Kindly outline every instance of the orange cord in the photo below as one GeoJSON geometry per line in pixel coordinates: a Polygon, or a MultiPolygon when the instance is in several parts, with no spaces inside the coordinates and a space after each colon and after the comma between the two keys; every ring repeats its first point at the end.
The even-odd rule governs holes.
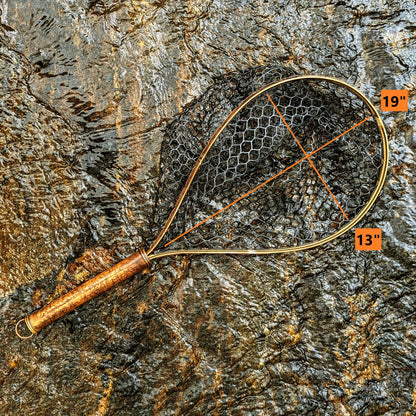
{"type": "Polygon", "coordinates": [[[341,137],[362,124],[371,118],[370,116],[356,124],[338,136],[331,140],[312,152],[306,155],[302,158],[277,174],[243,195],[237,199],[215,213],[205,219],[164,245],[165,248],[172,243],[188,233],[206,222],[230,207],[244,198],[248,196],[255,191],[289,170],[303,161],[303,160],[308,159],[313,155],[341,137]]]}

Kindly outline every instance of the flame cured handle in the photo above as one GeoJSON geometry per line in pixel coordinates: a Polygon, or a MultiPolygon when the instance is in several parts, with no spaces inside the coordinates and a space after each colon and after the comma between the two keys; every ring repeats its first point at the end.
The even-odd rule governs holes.
{"type": "MultiPolygon", "coordinates": [[[[32,335],[38,332],[43,328],[95,297],[126,279],[146,269],[149,265],[149,260],[144,250],[134,254],[91,279],[64,295],[53,301],[39,310],[28,316],[24,320],[32,335]]],[[[16,326],[16,333],[20,336],[18,332],[16,326]]]]}

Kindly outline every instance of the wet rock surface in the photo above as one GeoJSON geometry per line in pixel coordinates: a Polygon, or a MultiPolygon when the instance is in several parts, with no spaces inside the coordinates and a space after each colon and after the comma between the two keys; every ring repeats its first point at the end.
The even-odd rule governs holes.
{"type": "MultiPolygon", "coordinates": [[[[0,408],[3,415],[388,415],[416,415],[415,310],[415,119],[415,4],[407,1],[334,2],[280,1],[147,2],[143,1],[5,1],[0,1],[0,118],[0,314],[0,408]],[[196,109],[198,97],[223,92],[224,84],[247,83],[254,69],[266,72],[275,66],[296,73],[317,73],[339,77],[354,85],[379,106],[381,89],[409,89],[409,112],[381,114],[388,129],[391,154],[388,179],[382,195],[358,227],[381,227],[384,236],[382,252],[355,252],[353,231],[320,248],[298,253],[263,257],[204,256],[163,259],[154,262],[149,273],[132,279],[83,306],[25,342],[16,337],[13,326],[18,320],[133,252],[139,245],[149,245],[154,237],[160,148],[184,108],[196,109]]],[[[201,119],[217,123],[221,112],[214,107],[201,109],[201,119]]]]}

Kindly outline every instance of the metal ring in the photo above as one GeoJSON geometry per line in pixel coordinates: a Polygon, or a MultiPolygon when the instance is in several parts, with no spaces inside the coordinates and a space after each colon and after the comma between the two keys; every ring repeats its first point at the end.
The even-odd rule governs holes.
{"type": "Polygon", "coordinates": [[[15,327],[15,331],[18,337],[22,339],[27,339],[31,338],[34,334],[35,333],[31,331],[32,333],[28,336],[21,335],[19,332],[18,327],[21,322],[26,322],[26,318],[22,318],[24,319],[19,320],[16,325],[15,327]]]}
{"type": "Polygon", "coordinates": [[[146,268],[149,268],[150,266],[150,260],[145,249],[142,246],[141,248],[140,246],[139,251],[142,257],[146,264],[146,268]]]}

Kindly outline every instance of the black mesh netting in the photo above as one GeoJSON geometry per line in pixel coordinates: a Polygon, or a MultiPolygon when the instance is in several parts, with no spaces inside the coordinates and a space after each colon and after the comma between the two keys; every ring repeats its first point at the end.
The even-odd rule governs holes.
{"type": "MultiPolygon", "coordinates": [[[[276,248],[301,245],[322,239],[333,233],[357,215],[369,199],[376,185],[382,163],[382,139],[376,122],[373,117],[347,133],[343,133],[372,115],[365,103],[344,87],[322,80],[296,80],[267,90],[240,110],[216,140],[199,169],[177,214],[161,242],[164,245],[290,166],[294,166],[241,200],[170,244],[169,248],[253,249],[276,248]],[[305,155],[300,145],[308,155],[339,135],[343,135],[310,157],[298,163],[305,155]]],[[[289,74],[275,69],[260,74],[253,72],[251,80],[245,84],[233,82],[216,97],[211,92],[185,111],[168,129],[161,153],[161,179],[155,221],[160,227],[164,224],[182,189],[189,174],[212,134],[233,108],[255,89],[289,74]]]]}

